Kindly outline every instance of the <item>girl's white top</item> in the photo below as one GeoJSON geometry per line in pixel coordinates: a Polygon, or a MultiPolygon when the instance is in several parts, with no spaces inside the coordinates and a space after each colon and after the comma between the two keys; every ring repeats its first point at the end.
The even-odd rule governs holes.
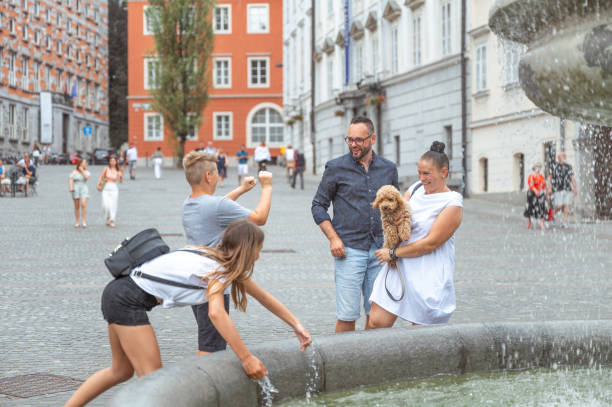
{"type": "MultiPolygon", "coordinates": [[[[207,302],[207,281],[200,279],[218,270],[219,265],[216,261],[196,253],[184,251],[174,251],[155,258],[134,269],[130,276],[138,286],[148,293],[162,300],[162,307],[167,308],[190,305],[195,305],[207,302]],[[183,288],[157,282],[135,275],[137,271],[176,282],[203,287],[205,289],[197,289],[183,288]]],[[[230,294],[230,284],[225,288],[225,294],[230,294]]],[[[226,280],[220,276],[215,278],[222,282],[226,280]]]]}
{"type": "MultiPolygon", "coordinates": [[[[385,289],[385,278],[389,267],[386,263],[380,271],[374,284],[370,302],[374,302],[386,310],[406,320],[423,325],[447,323],[456,307],[453,277],[455,259],[454,234],[449,240],[432,252],[419,257],[398,259],[399,268],[404,277],[405,285],[405,294],[402,300],[396,302],[389,297],[385,289]]],[[[441,211],[448,206],[454,206],[463,207],[463,196],[455,191],[431,194],[425,194],[424,188],[421,187],[413,193],[409,202],[412,212],[412,220],[411,235],[408,242],[402,242],[401,246],[417,241],[427,236],[434,222],[441,211]]],[[[402,292],[400,279],[396,270],[390,269],[387,280],[387,288],[395,298],[399,298],[402,292]]],[[[416,182],[408,189],[412,192],[416,182]]]]}

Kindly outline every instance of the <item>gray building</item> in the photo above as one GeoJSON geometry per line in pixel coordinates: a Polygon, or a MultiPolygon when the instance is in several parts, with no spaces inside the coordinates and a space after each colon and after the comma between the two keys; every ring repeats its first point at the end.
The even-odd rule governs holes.
{"type": "Polygon", "coordinates": [[[49,145],[52,152],[89,151],[96,147],[108,146],[108,52],[107,35],[108,19],[107,2],[103,0],[6,0],[0,6],[0,156],[21,154],[32,149],[36,140],[42,145],[49,145]]]}
{"type": "Polygon", "coordinates": [[[348,151],[343,140],[352,116],[365,114],[374,121],[378,136],[376,152],[398,164],[400,179],[405,186],[416,179],[416,162],[435,140],[444,141],[451,160],[450,184],[458,189],[462,187],[463,165],[463,142],[467,144],[468,134],[462,135],[462,113],[465,109],[464,121],[469,120],[468,104],[461,94],[469,95],[469,79],[462,89],[461,72],[461,14],[459,0],[409,0],[402,2],[391,0],[318,1],[315,10],[315,73],[314,77],[315,121],[314,144],[310,143],[308,116],[310,91],[306,74],[310,69],[309,46],[306,42],[310,34],[310,1],[289,0],[286,5],[285,22],[285,106],[288,130],[298,146],[303,144],[310,157],[314,146],[317,156],[317,171],[321,171],[326,161],[348,151]]]}

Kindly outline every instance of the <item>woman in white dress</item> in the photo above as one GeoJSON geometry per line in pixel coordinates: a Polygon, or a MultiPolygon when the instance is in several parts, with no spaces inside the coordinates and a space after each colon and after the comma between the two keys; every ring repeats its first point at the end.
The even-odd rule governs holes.
{"type": "Polygon", "coordinates": [[[392,327],[398,317],[419,325],[429,325],[447,323],[456,307],[453,279],[454,265],[454,234],[462,220],[463,199],[461,194],[451,191],[446,184],[450,162],[444,151],[444,143],[434,142],[429,151],[422,156],[418,163],[418,176],[420,181],[408,188],[404,197],[410,204],[412,211],[412,222],[411,235],[408,242],[402,242],[397,249],[380,249],[375,253],[380,263],[386,263],[381,270],[375,282],[370,300],[372,309],[366,329],[392,327]],[[388,261],[396,258],[399,270],[389,268],[388,261]]]}
{"type": "Polygon", "coordinates": [[[105,215],[106,225],[114,228],[118,202],[118,191],[117,182],[122,182],[123,176],[123,172],[119,165],[116,157],[112,156],[109,159],[109,165],[105,167],[98,180],[97,189],[102,192],[102,204],[105,215]]]}

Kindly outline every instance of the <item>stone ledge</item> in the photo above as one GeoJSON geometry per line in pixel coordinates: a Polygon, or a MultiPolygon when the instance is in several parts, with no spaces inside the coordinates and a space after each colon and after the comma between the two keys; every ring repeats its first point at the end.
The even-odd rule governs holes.
{"type": "MultiPolygon", "coordinates": [[[[482,371],[560,366],[598,367],[612,364],[612,320],[595,321],[568,321],[513,323],[486,323],[408,328],[383,329],[317,337],[314,349],[301,353],[298,349],[296,340],[279,341],[251,347],[252,352],[267,366],[271,382],[279,391],[274,400],[305,396],[307,384],[313,392],[339,391],[362,385],[372,385],[397,380],[426,377],[439,374],[459,374],[482,371]]],[[[204,357],[194,357],[155,372],[139,380],[134,380],[121,389],[111,401],[110,406],[255,406],[262,405],[262,399],[256,384],[245,376],[239,361],[230,350],[204,357]]]]}

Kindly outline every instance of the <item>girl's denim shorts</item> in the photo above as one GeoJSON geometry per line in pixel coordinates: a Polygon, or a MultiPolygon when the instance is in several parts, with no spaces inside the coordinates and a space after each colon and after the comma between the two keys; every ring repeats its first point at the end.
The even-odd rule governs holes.
{"type": "Polygon", "coordinates": [[[131,277],[127,276],[112,281],[106,286],[103,292],[101,302],[101,308],[104,319],[110,324],[114,324],[130,326],[147,325],[151,324],[146,313],[158,304],[157,299],[152,295],[144,291],[135,283],[131,277]]]}

